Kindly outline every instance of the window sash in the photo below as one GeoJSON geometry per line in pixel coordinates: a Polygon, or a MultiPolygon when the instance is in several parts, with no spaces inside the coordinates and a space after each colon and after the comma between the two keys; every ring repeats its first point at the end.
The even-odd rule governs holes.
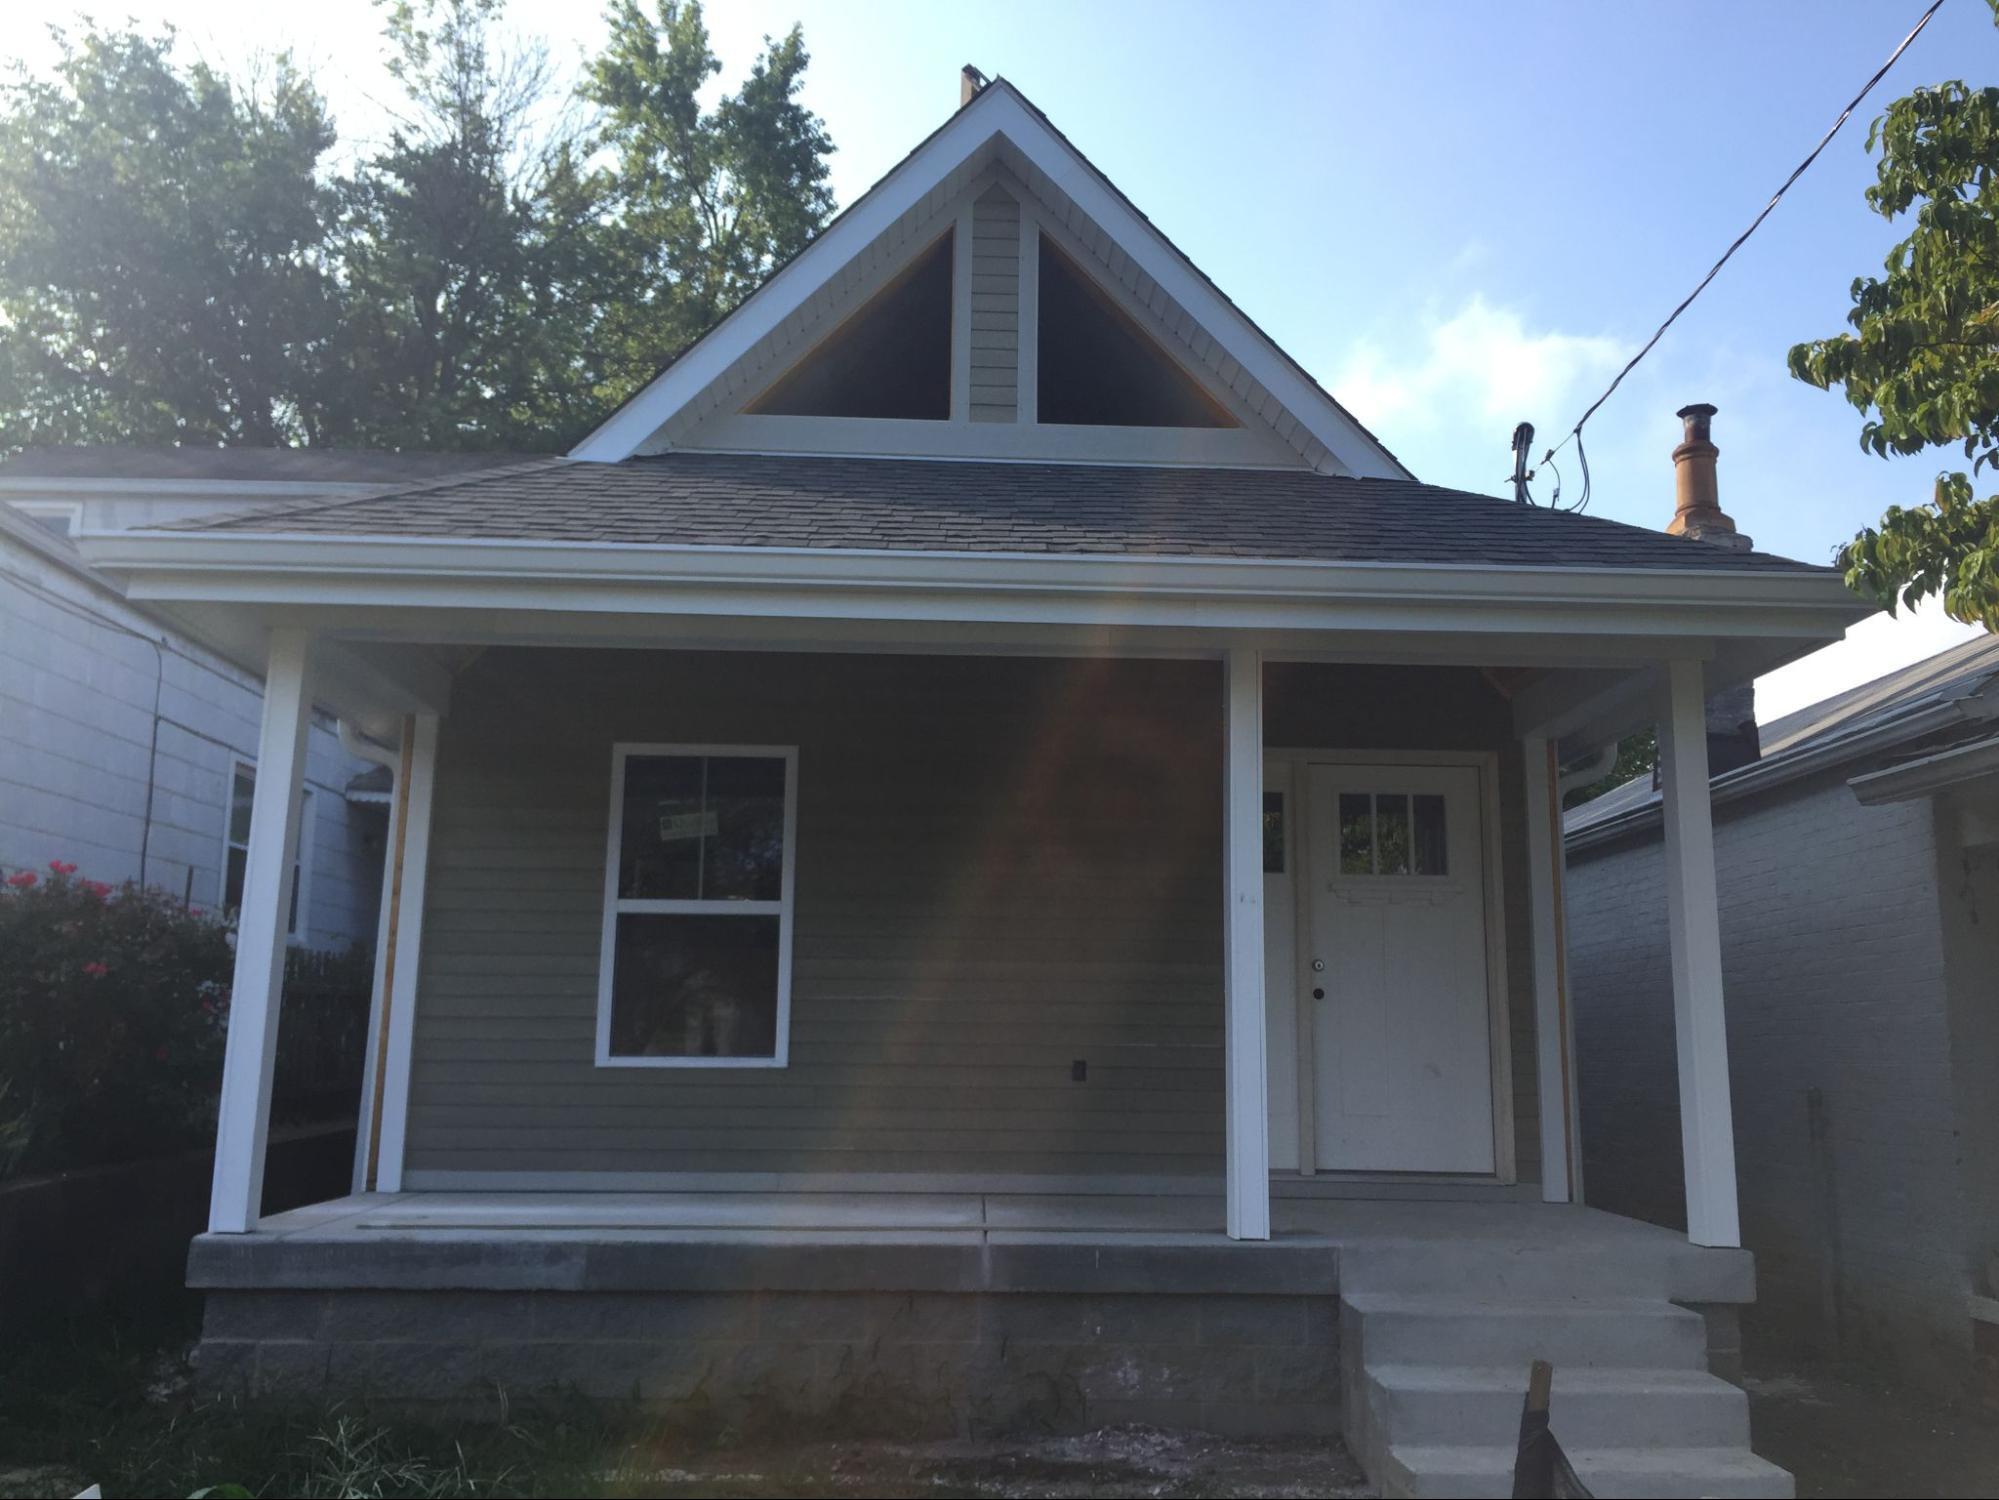
{"type": "MultiPolygon", "coordinates": [[[[247,820],[242,839],[236,837],[236,783],[245,780],[254,799],[256,763],[239,757],[232,760],[224,802],[224,846],[215,911],[226,916],[240,910],[240,894],[234,902],[230,901],[234,856],[241,853],[247,876],[248,829],[247,820]]],[[[302,786],[300,792],[300,823],[292,870],[293,875],[286,931],[288,942],[303,943],[307,936],[308,888],[312,824],[313,788],[302,786]]]]}
{"type": "Polygon", "coordinates": [[[797,746],[620,742],[613,745],[596,1026],[595,1064],[600,1067],[781,1068],[788,1066],[798,783],[797,746]],[[778,918],[778,959],[774,1053],[767,1056],[648,1056],[613,1054],[610,1048],[619,916],[644,914],[778,918]],[[780,898],[776,901],[726,898],[627,898],[619,895],[625,808],[626,767],[631,759],[651,757],[780,759],[784,764],[780,898]]]}

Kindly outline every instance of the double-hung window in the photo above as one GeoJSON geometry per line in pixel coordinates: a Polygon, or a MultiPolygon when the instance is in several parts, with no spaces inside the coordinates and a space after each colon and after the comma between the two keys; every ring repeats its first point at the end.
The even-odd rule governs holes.
{"type": "MultiPolygon", "coordinates": [[[[225,913],[233,916],[240,908],[246,872],[251,816],[255,785],[255,768],[251,763],[237,759],[232,765],[229,802],[225,831],[222,906],[225,913]]],[[[309,910],[308,878],[312,832],[312,791],[308,788],[301,791],[302,807],[286,932],[292,942],[304,942],[307,935],[301,925],[301,914],[309,910]]]]}
{"type": "Polygon", "coordinates": [[[626,744],[614,746],[595,1059],[600,1066],[776,1067],[787,1064],[797,755],[791,747],[626,744]]]}

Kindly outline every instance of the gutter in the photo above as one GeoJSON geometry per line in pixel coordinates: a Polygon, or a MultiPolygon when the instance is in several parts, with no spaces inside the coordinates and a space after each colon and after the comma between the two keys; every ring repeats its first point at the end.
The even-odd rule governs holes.
{"type": "MultiPolygon", "coordinates": [[[[1418,598],[1434,603],[1543,602],[1585,605],[1728,606],[1838,614],[1855,621],[1872,613],[1831,570],[1585,567],[1281,559],[1177,554],[960,552],[906,549],[706,546],[684,544],[227,532],[119,531],[80,532],[75,543],[93,565],[126,573],[286,578],[365,575],[369,580],[481,580],[583,584],[717,584],[769,588],[1200,594],[1310,598],[1418,598]]],[[[207,597],[234,597],[233,588],[207,597]]]]}
{"type": "MultiPolygon", "coordinates": [[[[1936,704],[1882,724],[1778,754],[1716,777],[1710,781],[1710,803],[1718,806],[1804,778],[1816,772],[1968,723],[1983,723],[1999,717],[1999,699],[1985,696],[1990,684],[1976,692],[1936,704]]],[[[1657,798],[1633,809],[1565,835],[1565,847],[1571,852],[1584,851],[1662,824],[1662,807],[1657,798]]]]}
{"type": "Polygon", "coordinates": [[[1999,774],[1999,734],[1985,739],[1927,755],[1905,763],[1851,778],[1847,783],[1861,804],[1871,806],[1915,799],[1979,777],[1999,774]]]}

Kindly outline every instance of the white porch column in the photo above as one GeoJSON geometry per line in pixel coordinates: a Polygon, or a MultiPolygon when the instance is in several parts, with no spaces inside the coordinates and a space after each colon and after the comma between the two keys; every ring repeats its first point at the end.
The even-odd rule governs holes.
{"type": "Polygon", "coordinates": [[[1270,1236],[1270,1205],[1266,1036],[1263,961],[1264,952],[1262,794],[1262,697],[1260,652],[1236,647],[1228,652],[1225,664],[1226,727],[1224,824],[1226,1013],[1225,1046],[1227,1233],[1233,1239],[1267,1240],[1270,1236]]]}
{"type": "Polygon", "coordinates": [[[380,890],[371,1002],[358,1118],[352,1192],[373,1191],[378,1154],[382,1106],[382,1088],[388,1041],[387,1020],[393,1009],[392,975],[399,913],[397,895],[402,873],[410,765],[413,757],[414,721],[404,716],[390,795],[380,890]]]}
{"type": "Polygon", "coordinates": [[[239,909],[234,973],[218,1119],[209,1227],[215,1233],[244,1233],[253,1229],[259,1219],[294,867],[300,828],[303,774],[310,730],[309,636],[301,630],[274,629],[268,647],[262,718],[242,897],[239,909]]]}
{"type": "Polygon", "coordinates": [[[1675,1015],[1688,1233],[1696,1245],[1739,1246],[1738,1205],[1706,742],[1704,672],[1699,660],[1669,662],[1658,727],[1671,970],[1675,1015]]]}
{"type": "Polygon", "coordinates": [[[1556,747],[1545,735],[1529,735],[1522,738],[1524,807],[1526,816],[1536,1033],[1538,1113],[1543,1202],[1568,1202],[1575,1198],[1570,1107],[1574,1085],[1571,1073],[1561,890],[1561,838],[1556,747]]]}
{"type": "Polygon", "coordinates": [[[440,722],[437,714],[414,714],[407,731],[406,790],[403,800],[401,860],[392,891],[384,895],[395,902],[394,944],[387,971],[386,1045],[381,1088],[381,1109],[375,1179],[376,1191],[390,1193],[402,1191],[417,987],[440,722]]]}

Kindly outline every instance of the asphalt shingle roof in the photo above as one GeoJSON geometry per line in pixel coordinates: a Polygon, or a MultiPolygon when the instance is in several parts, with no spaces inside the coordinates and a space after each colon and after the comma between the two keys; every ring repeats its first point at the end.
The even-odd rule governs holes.
{"type": "MultiPolygon", "coordinates": [[[[1751,770],[1800,758],[1845,740],[1866,746],[1873,731],[1908,724],[1909,742],[1922,738],[1926,711],[1945,704],[1967,702],[1982,696],[1999,677],[1999,636],[1981,635],[1760,726],[1760,759],[1725,775],[1738,777],[1751,770]]],[[[1564,831],[1571,836],[1658,804],[1661,796],[1649,773],[1626,782],[1565,813],[1564,831]]],[[[1990,733],[1989,720],[1968,714],[1961,729],[1941,732],[1944,740],[1990,733]]]]}
{"type": "Polygon", "coordinates": [[[163,528],[293,534],[793,548],[1254,558],[1288,560],[1769,571],[1811,570],[1809,565],[1757,552],[1735,553],[1627,525],[1404,480],[1343,478],[1288,471],[679,453],[612,464],[543,460],[340,500],[310,500],[163,528]]]}

